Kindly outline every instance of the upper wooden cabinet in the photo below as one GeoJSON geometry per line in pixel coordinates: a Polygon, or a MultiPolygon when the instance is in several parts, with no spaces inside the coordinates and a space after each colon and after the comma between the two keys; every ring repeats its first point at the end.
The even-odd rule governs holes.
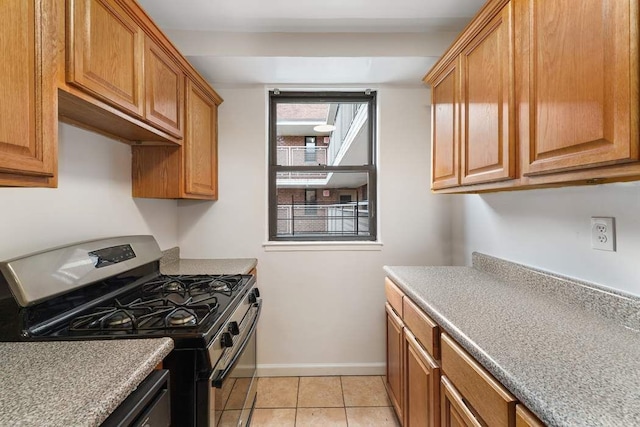
{"type": "Polygon", "coordinates": [[[516,162],[514,90],[513,79],[513,26],[511,3],[508,3],[465,48],[460,56],[461,80],[462,91],[460,104],[461,128],[461,184],[470,184],[495,181],[515,178],[516,162]]]}
{"type": "Polygon", "coordinates": [[[146,35],[145,40],[145,117],[153,124],[179,138],[183,137],[183,119],[185,75],[174,59],[169,56],[162,48],[146,35]]]}
{"type": "Polygon", "coordinates": [[[127,12],[113,0],[68,0],[67,69],[67,82],[82,88],[93,95],[130,113],[141,117],[144,113],[143,59],[144,45],[144,34],[141,28],[127,12]]]}
{"type": "Polygon", "coordinates": [[[520,103],[529,107],[520,111],[521,139],[523,153],[522,174],[529,175],[638,160],[638,82],[637,49],[638,39],[637,0],[589,1],[556,0],[552,2],[522,1],[517,3],[516,27],[519,32],[520,45],[517,59],[522,80],[518,88],[520,103]]]}
{"type": "Polygon", "coordinates": [[[217,106],[219,102],[213,92],[207,91],[189,79],[186,84],[185,135],[183,147],[146,147],[136,146],[132,147],[133,153],[133,196],[149,198],[178,198],[216,200],[218,196],[217,161],[217,106]]]}
{"type": "Polygon", "coordinates": [[[55,174],[57,167],[57,104],[55,78],[56,68],[55,60],[56,44],[56,10],[53,6],[53,0],[5,0],[0,3],[0,15],[5,18],[0,33],[0,47],[4,56],[0,69],[0,179],[0,185],[13,186],[56,186],[55,174]]]}
{"type": "Polygon", "coordinates": [[[218,188],[217,177],[217,105],[212,97],[196,85],[189,81],[187,85],[187,116],[185,146],[185,158],[186,184],[185,191],[187,195],[196,196],[201,196],[205,198],[217,199],[218,188]]]}
{"type": "Polygon", "coordinates": [[[432,87],[432,189],[441,192],[476,192],[564,185],[575,185],[640,179],[640,134],[639,129],[638,5],[636,0],[575,2],[568,0],[545,2],[530,0],[489,0],[424,80],[432,87]],[[459,76],[459,96],[455,99],[455,79],[459,76]],[[446,81],[447,72],[457,68],[460,72],[452,74],[446,81]],[[461,171],[456,182],[456,161],[461,171]]]}
{"type": "Polygon", "coordinates": [[[460,185],[459,174],[460,169],[459,154],[459,72],[458,61],[454,60],[451,64],[435,77],[432,84],[432,189],[438,189],[460,185]]]}

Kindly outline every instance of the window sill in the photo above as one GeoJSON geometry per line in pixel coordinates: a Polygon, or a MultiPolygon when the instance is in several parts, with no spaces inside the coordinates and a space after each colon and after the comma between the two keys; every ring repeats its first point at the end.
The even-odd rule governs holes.
{"type": "Polygon", "coordinates": [[[266,252],[285,252],[308,251],[382,251],[383,243],[379,241],[371,241],[361,242],[357,241],[343,242],[301,242],[277,241],[263,242],[263,246],[266,252]]]}

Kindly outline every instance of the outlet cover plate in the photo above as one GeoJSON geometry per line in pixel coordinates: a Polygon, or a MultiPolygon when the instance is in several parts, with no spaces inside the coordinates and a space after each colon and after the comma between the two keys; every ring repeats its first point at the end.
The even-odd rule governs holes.
{"type": "Polygon", "coordinates": [[[593,249],[608,251],[616,251],[615,238],[615,222],[613,217],[591,217],[591,245],[593,249]]]}

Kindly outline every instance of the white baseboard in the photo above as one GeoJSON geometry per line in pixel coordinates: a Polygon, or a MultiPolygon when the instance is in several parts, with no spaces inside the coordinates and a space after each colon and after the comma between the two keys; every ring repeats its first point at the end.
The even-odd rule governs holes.
{"type": "Polygon", "coordinates": [[[257,377],[292,376],[323,376],[346,375],[384,375],[386,371],[386,367],[385,363],[371,363],[367,364],[259,364],[257,367],[257,377]]]}

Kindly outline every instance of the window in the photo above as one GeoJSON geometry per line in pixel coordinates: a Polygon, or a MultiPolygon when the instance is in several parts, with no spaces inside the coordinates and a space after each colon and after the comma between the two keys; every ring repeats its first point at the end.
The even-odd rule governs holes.
{"type": "Polygon", "coordinates": [[[271,91],[269,98],[269,241],[339,241],[376,240],[376,179],[375,124],[376,92],[287,92],[271,91]]]}

